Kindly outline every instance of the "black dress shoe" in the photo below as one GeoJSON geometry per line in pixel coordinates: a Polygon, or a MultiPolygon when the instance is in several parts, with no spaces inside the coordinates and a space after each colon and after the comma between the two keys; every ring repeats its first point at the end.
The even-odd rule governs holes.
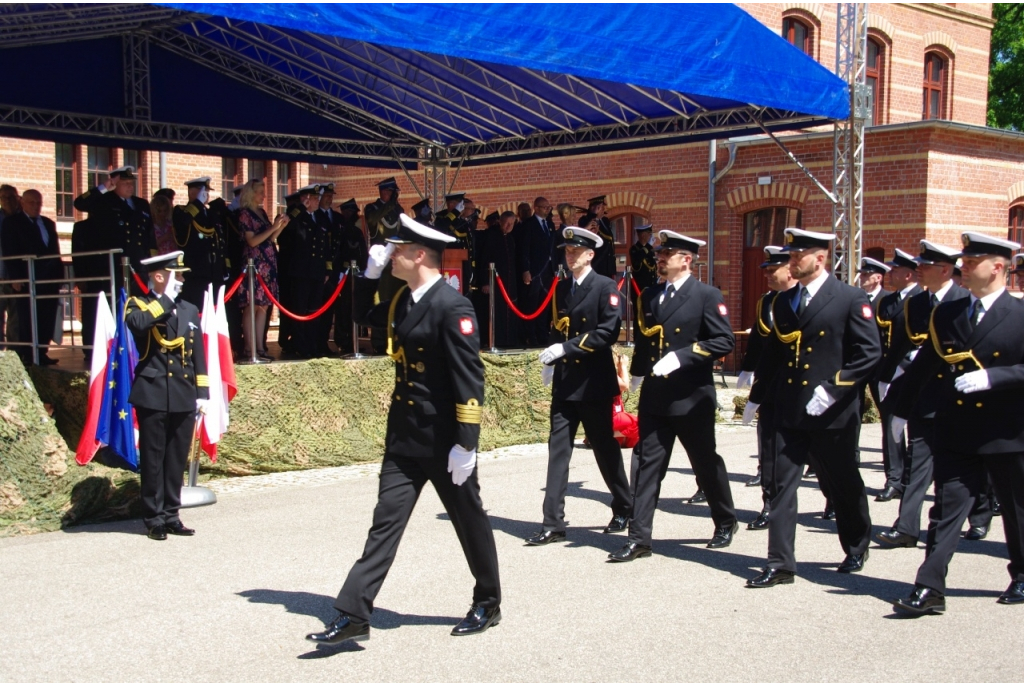
{"type": "Polygon", "coordinates": [[[784,584],[793,584],[795,576],[793,572],[780,569],[768,568],[763,570],[761,574],[747,581],[746,586],[752,588],[764,588],[784,584]]]}
{"type": "Polygon", "coordinates": [[[169,534],[181,536],[192,536],[195,534],[195,530],[187,527],[179,521],[168,523],[165,526],[169,534]]]}
{"type": "Polygon", "coordinates": [[[753,487],[761,485],[762,481],[762,476],[760,470],[756,475],[748,479],[745,483],[746,487],[753,487]]]}
{"type": "Polygon", "coordinates": [[[769,511],[762,510],[756,519],[747,525],[747,530],[764,530],[768,528],[769,524],[769,518],[770,514],[769,511]]]}
{"type": "Polygon", "coordinates": [[[603,532],[607,534],[619,533],[627,530],[629,518],[626,516],[613,516],[610,522],[606,527],[603,532]]]}
{"type": "Polygon", "coordinates": [[[167,540],[167,528],[163,525],[158,525],[148,529],[147,537],[153,540],[167,540]]]}
{"type": "Polygon", "coordinates": [[[456,636],[464,636],[482,633],[491,627],[499,624],[502,617],[499,607],[485,608],[473,605],[465,618],[452,630],[451,635],[456,636]]]}
{"type": "Polygon", "coordinates": [[[965,540],[976,541],[985,539],[989,531],[989,526],[971,526],[963,536],[965,540]]]}
{"type": "Polygon", "coordinates": [[[994,517],[998,516],[1002,516],[1002,509],[1001,504],[997,501],[993,501],[992,506],[992,516],[994,517]]]}
{"type": "Polygon", "coordinates": [[[735,522],[731,525],[720,526],[716,528],[713,538],[707,543],[706,547],[710,549],[717,549],[727,547],[731,544],[734,535],[738,529],[738,522],[735,522]]]}
{"type": "Polygon", "coordinates": [[[830,503],[826,503],[825,509],[821,515],[822,520],[835,520],[836,516],[836,512],[834,507],[830,503]]]}
{"type": "Polygon", "coordinates": [[[689,504],[698,504],[705,503],[707,500],[706,496],[703,490],[698,490],[692,497],[687,500],[689,504]]]}
{"type": "Polygon", "coordinates": [[[566,541],[566,533],[562,531],[545,530],[535,535],[525,539],[526,543],[531,546],[540,546],[556,542],[566,541]]]}
{"type": "Polygon", "coordinates": [[[629,542],[624,547],[617,551],[609,554],[608,557],[611,561],[618,562],[627,562],[638,558],[647,557],[652,555],[652,550],[651,546],[643,545],[633,542],[629,542]]]}
{"type": "Polygon", "coordinates": [[[1024,604],[1024,582],[1020,581],[1015,581],[1010,584],[1005,592],[1001,594],[997,601],[998,603],[1011,605],[1014,604],[1024,604]]]}
{"type": "Polygon", "coordinates": [[[896,600],[892,605],[894,610],[898,613],[917,616],[928,614],[939,614],[945,611],[944,595],[930,588],[917,586],[908,598],[896,600]]]}
{"type": "Polygon", "coordinates": [[[887,530],[879,533],[874,536],[876,540],[885,547],[893,548],[897,547],[916,548],[918,541],[916,537],[893,530],[887,530]]]}
{"type": "Polygon", "coordinates": [[[815,470],[808,466],[802,478],[817,478],[817,474],[816,474],[815,470]]]}
{"type": "Polygon", "coordinates": [[[899,492],[890,486],[886,486],[876,497],[875,502],[888,502],[894,499],[899,499],[902,493],[899,492]]]}
{"type": "Polygon", "coordinates": [[[848,554],[844,560],[837,569],[837,572],[842,573],[853,573],[860,572],[863,568],[869,554],[866,549],[863,554],[858,555],[848,554]]]}
{"type": "Polygon", "coordinates": [[[356,620],[341,612],[331,623],[326,625],[323,632],[307,634],[305,639],[317,644],[328,645],[336,645],[349,640],[357,642],[369,640],[370,636],[370,628],[369,623],[356,620]]]}

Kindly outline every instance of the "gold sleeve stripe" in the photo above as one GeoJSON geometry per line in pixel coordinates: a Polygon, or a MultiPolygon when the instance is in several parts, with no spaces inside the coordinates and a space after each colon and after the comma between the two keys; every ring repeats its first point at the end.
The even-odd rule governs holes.
{"type": "Polygon", "coordinates": [[[456,404],[456,420],[461,423],[474,424],[480,424],[482,417],[482,408],[475,398],[470,398],[466,404],[456,404]]]}
{"type": "Polygon", "coordinates": [[[585,347],[584,343],[589,335],[588,333],[583,335],[583,336],[578,344],[579,348],[587,352],[594,352],[593,348],[585,347]]]}
{"type": "Polygon", "coordinates": [[[158,301],[154,301],[149,304],[147,308],[150,314],[155,318],[160,317],[164,312],[163,308],[158,301]]]}
{"type": "Polygon", "coordinates": [[[708,357],[712,354],[704,350],[699,346],[699,343],[694,343],[692,346],[692,351],[701,356],[708,357]]]}
{"type": "Polygon", "coordinates": [[[834,381],[834,384],[838,387],[854,386],[855,382],[851,381],[847,382],[841,380],[841,375],[842,371],[837,371],[834,381]]]}
{"type": "Polygon", "coordinates": [[[197,387],[209,387],[209,379],[207,375],[199,374],[196,377],[196,383],[197,387]]]}

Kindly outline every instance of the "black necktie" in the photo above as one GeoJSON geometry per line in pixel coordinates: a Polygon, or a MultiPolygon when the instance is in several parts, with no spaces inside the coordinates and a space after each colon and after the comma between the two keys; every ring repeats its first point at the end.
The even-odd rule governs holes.
{"type": "Polygon", "coordinates": [[[931,296],[931,304],[932,308],[936,307],[939,302],[937,295],[933,293],[931,296]]]}
{"type": "Polygon", "coordinates": [[[975,301],[973,313],[971,317],[971,322],[972,328],[976,328],[980,322],[981,318],[985,311],[985,307],[980,299],[975,301]]]}
{"type": "Polygon", "coordinates": [[[577,282],[574,278],[573,280],[570,289],[570,294],[573,295],[575,294],[577,286],[577,282]]]}
{"type": "Polygon", "coordinates": [[[801,286],[800,298],[796,313],[798,317],[801,316],[806,309],[808,305],[810,299],[809,290],[805,287],[801,286]]]}

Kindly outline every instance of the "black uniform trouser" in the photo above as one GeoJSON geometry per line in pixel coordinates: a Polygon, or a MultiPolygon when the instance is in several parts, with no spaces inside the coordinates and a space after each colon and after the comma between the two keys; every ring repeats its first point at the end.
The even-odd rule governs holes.
{"type": "MultiPolygon", "coordinates": [[[[516,303],[524,314],[530,315],[537,311],[550,289],[553,278],[550,274],[543,273],[532,279],[529,285],[520,284],[520,303],[516,303]]],[[[546,307],[542,313],[534,319],[522,322],[522,332],[523,344],[528,347],[547,347],[550,333],[551,321],[550,307],[546,307]]]]}
{"type": "Polygon", "coordinates": [[[758,421],[757,425],[759,469],[761,474],[761,484],[763,507],[763,511],[770,513],[772,493],[770,485],[773,481],[774,473],[774,443],[775,429],[773,425],[774,419],[774,403],[766,402],[758,407],[758,421]]]}
{"type": "Polygon", "coordinates": [[[714,403],[704,401],[682,416],[663,416],[641,411],[639,415],[639,439],[633,487],[633,512],[629,528],[629,541],[651,546],[653,519],[660,495],[661,484],[666,474],[676,437],[681,442],[687,454],[699,486],[704,491],[716,527],[733,525],[736,521],[734,505],[724,460],[716,451],[714,403]]]}
{"type": "Polygon", "coordinates": [[[145,525],[149,528],[179,521],[178,511],[180,507],[183,476],[195,430],[195,412],[170,412],[136,407],[139,429],[141,496],[145,525]]]}
{"type": "Polygon", "coordinates": [[[611,508],[614,516],[629,516],[631,512],[629,484],[626,478],[620,446],[614,437],[613,424],[613,397],[604,401],[594,402],[569,401],[552,399],[550,411],[550,431],[548,444],[549,454],[546,490],[542,509],[544,530],[565,531],[566,525],[564,511],[570,464],[575,436],[581,422],[602,476],[612,496],[611,508]]]}
{"type": "Polygon", "coordinates": [[[908,447],[903,438],[898,441],[893,437],[890,428],[892,416],[889,410],[885,409],[879,399],[876,388],[876,383],[870,383],[870,389],[880,415],[880,421],[883,428],[882,444],[883,466],[886,478],[883,488],[890,487],[900,493],[904,493],[907,485],[906,474],[906,462],[908,447]]]}
{"type": "MultiPolygon", "coordinates": [[[[299,315],[307,315],[316,311],[323,303],[323,278],[303,278],[289,277],[289,283],[286,289],[288,300],[282,299],[282,305],[292,313],[299,315]]],[[[321,320],[316,319],[309,321],[291,321],[288,327],[290,332],[290,351],[298,356],[311,357],[317,353],[317,331],[321,320]]],[[[282,311],[282,317],[288,317],[282,311]]]]}
{"type": "Polygon", "coordinates": [[[352,304],[353,288],[353,278],[348,278],[333,308],[334,320],[334,330],[333,339],[341,354],[350,354],[354,353],[353,340],[353,308],[352,304]]]}
{"type": "Polygon", "coordinates": [[[352,568],[334,604],[335,608],[357,619],[368,621],[373,609],[373,603],[395,558],[398,546],[423,486],[429,480],[433,485],[452,523],[476,582],[473,593],[473,604],[487,608],[499,606],[501,599],[497,554],[491,525],[481,501],[477,469],[462,486],[455,486],[443,460],[438,458],[411,458],[385,454],[381,469],[377,504],[374,511],[373,520],[362,555],[352,568]]]}
{"type": "Polygon", "coordinates": [[[490,336],[490,323],[489,298],[488,294],[479,289],[471,290],[470,298],[477,320],[480,333],[481,349],[487,349],[492,347],[490,336]]]}
{"type": "Polygon", "coordinates": [[[769,523],[768,567],[796,573],[795,538],[797,518],[797,491],[800,485],[804,464],[810,463],[810,454],[815,455],[818,478],[823,494],[830,500],[836,511],[836,523],[841,546],[846,554],[863,555],[870,541],[871,525],[865,488],[855,459],[854,444],[859,427],[855,424],[845,428],[814,431],[779,427],[776,431],[774,468],[771,487],[773,493],[769,523]]]}
{"type": "Polygon", "coordinates": [[[916,584],[945,593],[946,572],[960,539],[961,528],[977,498],[988,487],[986,469],[991,473],[993,489],[1003,506],[1003,523],[1010,562],[1007,568],[1012,582],[1024,582],[1024,468],[1024,453],[983,455],[952,452],[939,447],[935,457],[935,502],[930,511],[926,543],[926,556],[917,573],[916,584]]]}

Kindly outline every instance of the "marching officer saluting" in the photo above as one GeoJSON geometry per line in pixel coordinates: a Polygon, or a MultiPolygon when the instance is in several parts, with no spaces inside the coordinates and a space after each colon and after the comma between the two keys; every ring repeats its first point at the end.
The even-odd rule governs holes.
{"type": "Polygon", "coordinates": [[[630,370],[634,387],[642,380],[639,408],[640,441],[635,451],[636,464],[633,473],[633,515],[629,522],[629,543],[608,557],[620,563],[651,555],[653,517],[675,440],[681,440],[697,480],[706,496],[716,528],[707,546],[711,549],[729,546],[738,527],[724,459],[716,453],[715,426],[716,396],[712,371],[713,361],[732,352],[735,342],[722,295],[718,289],[698,281],[689,268],[704,242],[673,231],[659,231],[658,274],[665,283],[646,289],[641,295],[637,314],[642,335],[637,342],[630,370]]]}
{"type": "Polygon", "coordinates": [[[620,394],[611,346],[617,341],[620,329],[620,295],[613,281],[594,272],[590,264],[603,239],[586,229],[568,228],[563,230],[565,258],[572,272],[571,278],[558,282],[552,304],[554,323],[549,346],[539,356],[546,384],[554,379],[550,412],[549,457],[543,511],[543,530],[525,540],[529,545],[537,546],[566,540],[565,499],[574,440],[578,427],[582,423],[603,478],[612,496],[612,519],[603,532],[614,533],[625,531],[631,510],[628,483],[623,466],[621,448],[614,436],[612,417],[614,398],[620,394]]]}
{"type": "Polygon", "coordinates": [[[181,291],[181,298],[201,309],[208,286],[212,283],[216,289],[224,282],[225,274],[227,245],[218,213],[206,209],[209,199],[210,177],[200,177],[186,182],[189,201],[185,206],[175,206],[173,214],[173,229],[175,241],[184,253],[184,263],[188,268],[181,291]]]}
{"type": "Polygon", "coordinates": [[[374,600],[392,564],[403,533],[423,485],[430,480],[449,516],[476,580],[472,609],[451,633],[456,636],[480,633],[501,621],[498,564],[493,532],[482,504],[476,466],[476,456],[484,395],[484,375],[479,353],[479,334],[470,302],[445,283],[440,273],[442,252],[455,238],[423,225],[402,214],[401,225],[387,247],[373,246],[365,276],[356,280],[357,321],[388,331],[388,352],[395,361],[396,379],[388,416],[385,452],[381,469],[378,501],[363,554],[353,567],[333,606],[341,613],[321,632],[306,637],[320,645],[367,639],[374,600]],[[377,281],[390,257],[394,275],[405,283],[392,301],[373,304],[377,281]]]}
{"type": "Polygon", "coordinates": [[[768,565],[760,575],[747,581],[748,587],[764,587],[793,582],[796,570],[794,548],[797,508],[796,492],[800,482],[802,467],[813,454],[817,459],[822,490],[834,505],[840,542],[847,556],[837,569],[841,574],[861,571],[867,556],[871,527],[865,488],[856,461],[856,440],[860,418],[860,387],[871,378],[882,353],[873,310],[863,290],[842,283],[824,269],[833,235],[787,227],[785,250],[790,253],[790,273],[800,284],[774,298],[772,309],[775,336],[770,338],[759,364],[743,419],[748,424],[759,405],[769,399],[775,402],[774,484],[769,525],[768,565]]]}
{"type": "Polygon", "coordinates": [[[128,298],[124,318],[134,337],[139,357],[129,401],[136,411],[139,427],[141,498],[149,538],[163,541],[168,534],[190,536],[195,532],[183,525],[178,515],[184,470],[194,434],[197,412],[209,398],[209,384],[198,309],[187,301],[177,299],[180,284],[176,275],[187,271],[181,251],[142,260],[150,276],[148,295],[128,298]]]}
{"type": "MultiPolygon", "coordinates": [[[[1024,416],[1024,307],[1006,291],[1006,278],[1017,243],[973,232],[962,233],[963,284],[971,291],[969,297],[938,303],[931,315],[928,344],[923,345],[907,373],[907,383],[894,414],[899,419],[907,418],[914,399],[907,394],[914,387],[926,392],[929,379],[937,379],[934,431],[935,501],[929,516],[925,559],[918,571],[913,592],[892,605],[897,612],[915,615],[945,611],[945,575],[959,540],[961,527],[975,501],[986,487],[986,469],[992,474],[992,484],[1003,507],[1003,520],[1009,559],[1010,585],[997,601],[1003,604],[1024,604],[1024,533],[1021,513],[1024,509],[1024,416]]],[[[893,432],[904,430],[905,421],[893,420],[893,432]]]]}

